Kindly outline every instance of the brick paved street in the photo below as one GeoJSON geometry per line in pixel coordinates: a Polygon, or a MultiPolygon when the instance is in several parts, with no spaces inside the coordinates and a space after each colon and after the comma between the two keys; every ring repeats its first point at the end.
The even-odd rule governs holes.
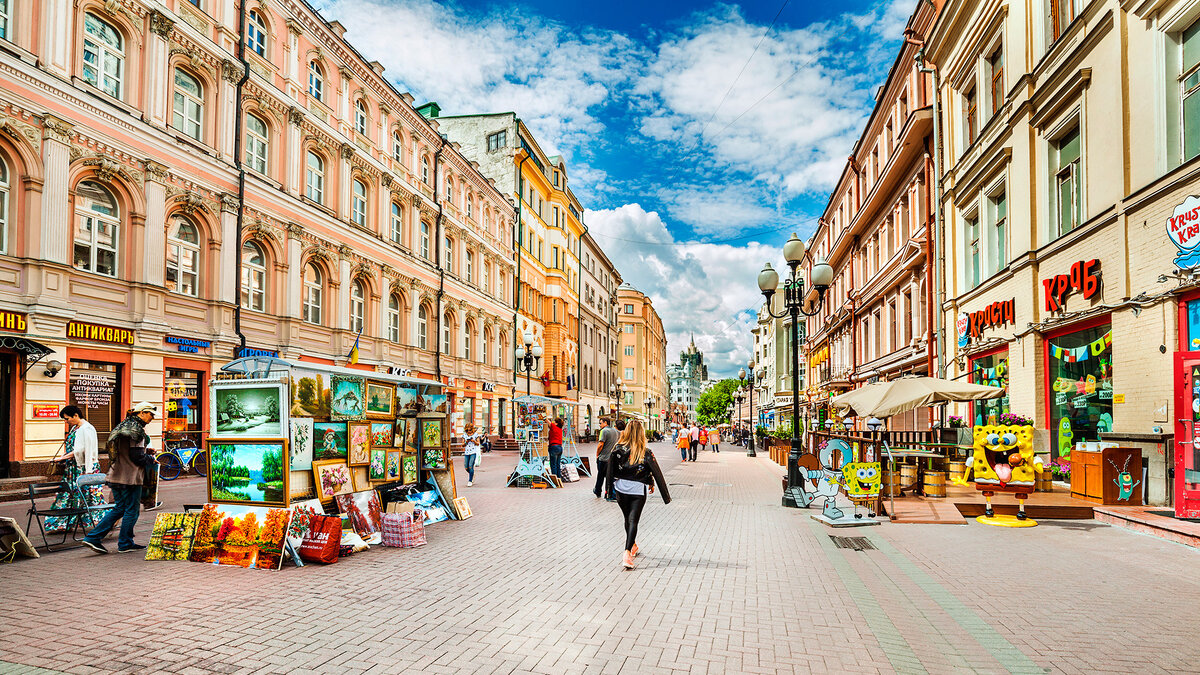
{"type": "MultiPolygon", "coordinates": [[[[838,535],[867,536],[878,550],[839,550],[807,511],[779,508],[779,466],[732,450],[679,466],[677,453],[661,444],[657,449],[676,500],[669,507],[653,496],[642,523],[640,567],[631,573],[620,569],[620,515],[615,505],[594,499],[586,482],[550,492],[502,488],[514,455],[487,455],[469,496],[476,516],[471,520],[430,526],[427,547],[415,550],[373,549],[330,566],[263,572],[69,551],[2,567],[0,672],[354,673],[425,672],[573,673],[976,672],[1200,672],[1200,633],[1190,612],[1200,595],[1198,551],[1090,521],[1051,523],[1025,530],[967,526],[884,525],[838,535]]],[[[203,483],[193,479],[164,485],[166,508],[202,500],[203,483]]],[[[143,514],[137,539],[146,541],[154,514],[143,514]]],[[[25,506],[8,503],[0,513],[20,516],[25,506]]]]}

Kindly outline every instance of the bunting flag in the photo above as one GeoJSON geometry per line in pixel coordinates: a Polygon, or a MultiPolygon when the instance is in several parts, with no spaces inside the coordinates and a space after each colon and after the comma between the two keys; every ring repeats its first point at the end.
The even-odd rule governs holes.
{"type": "Polygon", "coordinates": [[[1102,336],[1089,344],[1077,347],[1069,348],[1060,347],[1048,342],[1049,354],[1058,360],[1069,363],[1083,362],[1094,356],[1098,357],[1110,348],[1112,343],[1112,333],[1111,329],[1102,336]]]}

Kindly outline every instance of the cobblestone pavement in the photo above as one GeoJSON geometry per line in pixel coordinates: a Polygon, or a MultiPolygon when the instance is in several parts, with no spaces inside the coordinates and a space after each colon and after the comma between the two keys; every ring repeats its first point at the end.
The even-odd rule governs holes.
{"type": "MultiPolygon", "coordinates": [[[[557,490],[504,489],[515,454],[485,456],[475,487],[465,488],[476,517],[429,527],[427,547],[414,550],[374,549],[328,566],[265,572],[68,551],[1,567],[0,672],[331,673],[567,673],[984,672],[1147,673],[1200,671],[1200,632],[1191,614],[1200,596],[1195,550],[1092,522],[1046,522],[1037,528],[1013,530],[983,526],[885,525],[835,534],[867,537],[875,550],[836,549],[827,529],[799,511],[779,507],[781,469],[762,456],[752,460],[734,447],[680,466],[676,451],[663,445],[656,447],[672,487],[672,505],[652,496],[640,528],[641,564],[631,573],[619,568],[622,539],[618,507],[593,497],[586,481],[557,490]]],[[[203,482],[193,479],[164,485],[166,508],[203,500],[203,482]]],[[[153,514],[142,515],[138,539],[146,541],[153,514]]],[[[21,515],[20,504],[0,508],[2,515],[21,515]]]]}

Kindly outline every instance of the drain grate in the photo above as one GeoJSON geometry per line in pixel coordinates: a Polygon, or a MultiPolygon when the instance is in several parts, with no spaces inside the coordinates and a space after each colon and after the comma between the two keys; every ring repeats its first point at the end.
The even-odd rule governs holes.
{"type": "Polygon", "coordinates": [[[867,537],[843,537],[828,535],[837,548],[846,549],[851,549],[856,551],[873,550],[877,550],[867,537]]]}

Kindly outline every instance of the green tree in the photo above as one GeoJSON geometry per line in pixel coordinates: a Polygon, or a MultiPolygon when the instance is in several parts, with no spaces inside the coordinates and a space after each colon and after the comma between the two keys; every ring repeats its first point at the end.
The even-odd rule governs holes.
{"type": "Polygon", "coordinates": [[[740,385],[740,380],[730,378],[719,382],[700,396],[696,406],[697,418],[700,424],[707,426],[729,422],[728,410],[733,401],[732,394],[740,385]]]}

